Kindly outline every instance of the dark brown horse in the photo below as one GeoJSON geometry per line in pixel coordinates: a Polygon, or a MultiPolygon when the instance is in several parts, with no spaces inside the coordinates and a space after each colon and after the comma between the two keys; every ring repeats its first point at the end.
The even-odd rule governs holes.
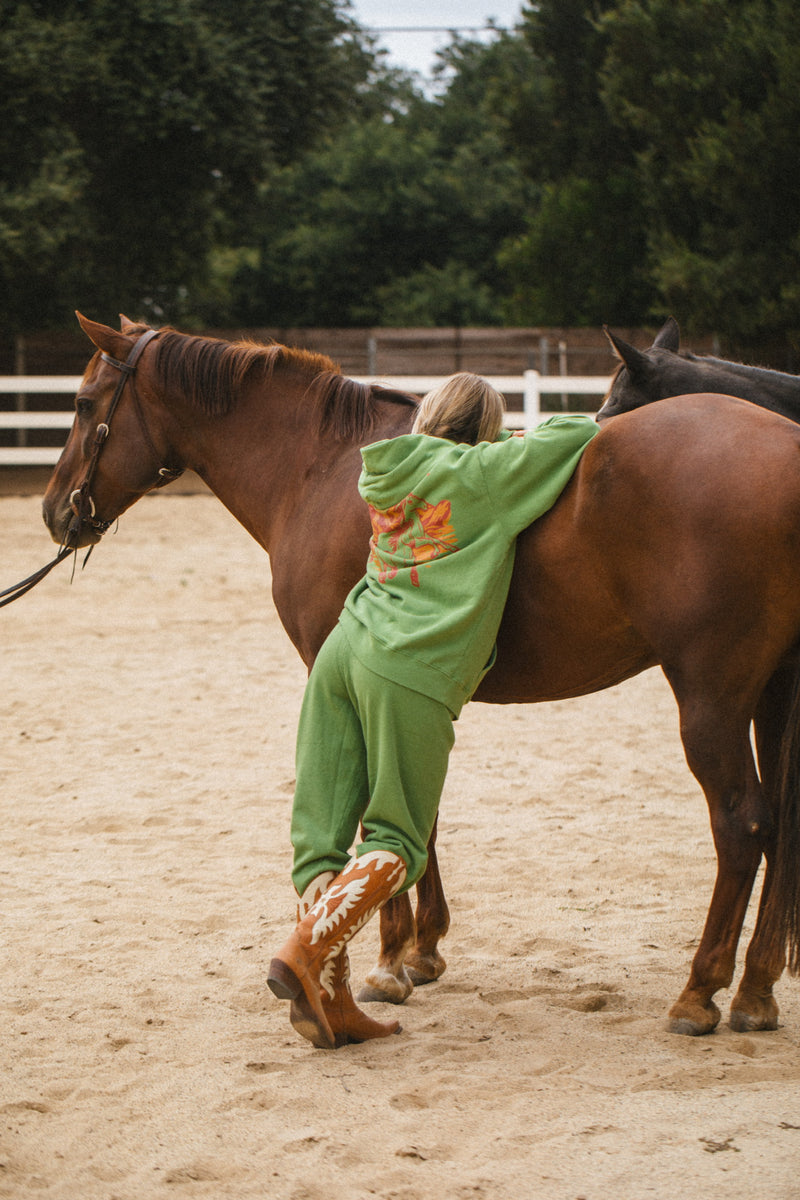
{"type": "Polygon", "coordinates": [[[670,316],[647,351],[640,351],[606,329],[606,333],[621,361],[597,417],[599,422],[650,403],[679,395],[703,392],[716,392],[741,398],[800,423],[800,377],[793,375],[716,358],[680,352],[680,334],[677,322],[670,316]]]}
{"type": "MultiPolygon", "coordinates": [[[[476,697],[494,703],[554,700],[598,691],[660,663],[676,697],[686,757],[707,798],[719,867],[708,916],[686,987],[671,1009],[672,1028],[692,1034],[712,1031],[720,1017],[712,996],[732,981],[737,943],[759,863],[765,854],[767,869],[757,922],[730,1017],[738,1030],[775,1029],[778,1009],[771,991],[785,965],[800,968],[800,666],[800,428],[769,413],[726,397],[710,395],[665,401],[611,421],[587,449],[575,476],[554,508],[520,537],[512,587],[499,637],[497,662],[476,697]],[[751,753],[750,722],[755,722],[761,778],[751,753]]],[[[148,342],[146,328],[123,320],[121,332],[80,319],[97,348],[77,396],[74,426],[44,497],[44,516],[56,542],[93,545],[110,522],[155,485],[184,468],[193,468],[270,555],[276,609],[306,663],[311,663],[366,562],[370,521],[356,490],[361,444],[408,430],[414,408],[407,398],[345,380],[326,359],[277,346],[259,347],[163,332],[148,342]]],[[[370,981],[394,1000],[407,994],[401,962],[415,930],[409,900],[404,896],[381,910],[382,957],[370,981]]],[[[411,959],[425,977],[441,970],[435,945],[447,924],[434,856],[419,896],[418,941],[411,959]]]]}

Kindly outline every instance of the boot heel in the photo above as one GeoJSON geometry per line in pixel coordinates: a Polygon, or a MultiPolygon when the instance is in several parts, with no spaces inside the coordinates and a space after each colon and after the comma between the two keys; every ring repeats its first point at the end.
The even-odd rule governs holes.
{"type": "Polygon", "coordinates": [[[315,1003],[291,968],[281,958],[275,958],[271,962],[267,979],[268,986],[276,997],[282,1000],[291,1000],[290,1021],[293,1027],[305,1038],[318,1048],[325,1049],[336,1049],[336,1041],[325,1015],[319,996],[315,1003]]]}
{"type": "Polygon", "coordinates": [[[270,965],[267,981],[269,988],[277,998],[284,1000],[295,1000],[303,990],[300,982],[290,967],[279,958],[274,958],[270,965]]]}

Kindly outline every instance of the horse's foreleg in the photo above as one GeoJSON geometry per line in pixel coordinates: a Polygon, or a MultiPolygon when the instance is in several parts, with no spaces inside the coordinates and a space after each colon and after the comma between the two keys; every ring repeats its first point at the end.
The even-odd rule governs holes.
{"type": "Polygon", "coordinates": [[[764,800],[752,756],[749,739],[749,719],[739,713],[722,713],[720,705],[702,696],[682,697],[676,688],[681,714],[681,734],[689,765],[707,797],[718,863],[717,876],[705,926],[686,987],[670,1011],[670,1028],[677,1033],[696,1035],[713,1031],[721,1016],[712,996],[719,990],[729,986],[733,977],[737,944],[771,819],[764,800]]]}
{"type": "Polygon", "coordinates": [[[417,884],[416,941],[406,959],[406,966],[414,985],[420,985],[435,981],[445,972],[446,964],[438,949],[439,940],[448,932],[450,918],[439,871],[435,847],[438,819],[428,845],[428,863],[424,874],[417,884]]]}
{"type": "Polygon", "coordinates": [[[440,877],[435,848],[438,821],[434,826],[428,845],[428,860],[425,872],[417,884],[417,913],[415,922],[408,893],[394,897],[380,911],[381,946],[378,963],[368,975],[358,997],[361,1002],[375,1000],[402,1003],[412,991],[415,984],[424,984],[438,979],[447,967],[438,949],[438,943],[449,928],[449,914],[440,877]]]}
{"type": "Polygon", "coordinates": [[[408,892],[389,899],[380,910],[380,927],[381,947],[377,964],[366,976],[365,983],[358,995],[359,1002],[380,1001],[400,1004],[411,994],[414,984],[405,969],[404,961],[409,948],[413,945],[415,934],[415,923],[408,892]]]}

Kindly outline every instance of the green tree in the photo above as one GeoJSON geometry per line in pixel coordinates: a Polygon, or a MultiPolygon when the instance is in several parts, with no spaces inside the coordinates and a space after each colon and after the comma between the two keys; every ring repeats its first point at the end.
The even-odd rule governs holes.
{"type": "Polygon", "coordinates": [[[320,135],[355,112],[375,60],[369,46],[345,12],[345,0],[87,0],[31,0],[21,4],[0,0],[0,161],[0,309],[6,330],[64,321],[75,306],[108,319],[121,308],[176,320],[206,280],[210,248],[220,241],[237,242],[249,232],[254,200],[270,171],[302,154],[320,135]]]}
{"type": "Polygon", "coordinates": [[[654,295],[648,271],[645,216],[634,158],[628,142],[608,119],[600,93],[600,75],[607,44],[600,22],[610,5],[592,0],[543,0],[524,9],[521,33],[527,56],[525,86],[496,91],[495,106],[510,149],[537,190],[523,235],[507,241],[500,256],[512,286],[506,316],[519,323],[582,325],[604,322],[635,323],[647,312],[654,295]]]}
{"type": "Polygon", "coordinates": [[[631,214],[639,215],[639,185],[632,171],[621,170],[601,179],[574,175],[544,186],[525,235],[506,241],[499,257],[507,269],[511,289],[506,312],[520,323],[575,326],[609,323],[636,324],[647,318],[652,288],[647,273],[644,227],[630,228],[631,214]]]}
{"type": "Polygon", "coordinates": [[[688,328],[717,330],[742,350],[769,339],[800,346],[800,164],[795,135],[800,122],[800,37],[795,6],[787,0],[696,0],[678,5],[661,0],[622,0],[603,22],[610,46],[604,72],[604,99],[619,128],[634,142],[647,212],[652,270],[662,301],[688,328]]]}
{"type": "Polygon", "coordinates": [[[258,263],[246,263],[233,283],[236,321],[253,324],[485,324],[501,322],[507,281],[496,256],[504,237],[521,232],[528,200],[527,187],[498,130],[485,100],[496,80],[496,48],[458,41],[448,50],[444,64],[452,79],[442,96],[428,100],[399,79],[384,94],[384,105],[371,119],[355,121],[270,181],[263,191],[258,263]]]}

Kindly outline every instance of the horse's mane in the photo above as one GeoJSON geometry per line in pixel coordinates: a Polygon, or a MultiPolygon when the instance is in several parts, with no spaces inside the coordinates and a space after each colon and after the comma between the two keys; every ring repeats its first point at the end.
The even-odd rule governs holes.
{"type": "Polygon", "coordinates": [[[329,433],[338,440],[351,440],[370,432],[375,421],[378,398],[414,406],[414,398],[401,393],[360,383],[343,375],[340,366],[324,355],[275,343],[265,344],[247,340],[232,342],[217,338],[181,334],[171,329],[163,329],[156,343],[158,368],[166,389],[176,390],[208,416],[224,416],[235,407],[244,382],[259,372],[265,381],[279,371],[293,372],[307,378],[306,396],[316,405],[319,431],[329,433]]]}
{"type": "MultiPolygon", "coordinates": [[[[800,376],[754,365],[746,364],[731,360],[726,360],[710,355],[698,355],[688,351],[661,350],[662,352],[690,365],[706,369],[710,373],[719,372],[767,383],[797,385],[800,381],[800,376]]],[[[610,382],[609,391],[626,366],[625,361],[619,361],[614,369],[610,382]]],[[[646,356],[650,351],[642,351],[646,356]]]]}
{"type": "Polygon", "coordinates": [[[726,371],[733,374],[767,382],[785,382],[798,383],[798,375],[754,365],[723,359],[709,355],[698,355],[688,352],[680,356],[693,364],[726,371]]]}

